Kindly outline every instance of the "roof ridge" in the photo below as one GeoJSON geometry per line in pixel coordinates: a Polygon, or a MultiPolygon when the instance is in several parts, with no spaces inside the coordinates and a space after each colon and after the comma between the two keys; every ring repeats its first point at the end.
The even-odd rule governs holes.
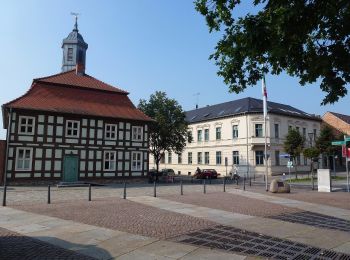
{"type": "Polygon", "coordinates": [[[57,73],[49,76],[37,78],[34,78],[33,81],[40,81],[44,79],[46,79],[60,75],[67,74],[73,71],[75,71],[75,69],[71,69],[73,70],[69,70],[64,72],[57,73]]]}
{"type": "Polygon", "coordinates": [[[86,76],[91,78],[102,83],[114,88],[122,92],[129,94],[130,93],[124,90],[114,86],[110,84],[96,78],[88,74],[85,74],[86,76]]]}

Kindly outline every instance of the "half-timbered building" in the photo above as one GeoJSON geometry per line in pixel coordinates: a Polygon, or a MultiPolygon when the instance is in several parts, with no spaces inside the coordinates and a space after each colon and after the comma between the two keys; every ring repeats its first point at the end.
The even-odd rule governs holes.
{"type": "Polygon", "coordinates": [[[148,125],[152,120],[135,107],[128,97],[128,92],[105,83],[85,73],[85,65],[87,45],[80,34],[76,23],[74,29],[62,43],[63,54],[62,73],[46,77],[34,79],[30,89],[22,96],[2,106],[4,128],[7,129],[7,143],[5,163],[6,177],[7,182],[22,180],[53,180],[72,181],[102,178],[136,177],[146,175],[148,168],[148,125]]]}

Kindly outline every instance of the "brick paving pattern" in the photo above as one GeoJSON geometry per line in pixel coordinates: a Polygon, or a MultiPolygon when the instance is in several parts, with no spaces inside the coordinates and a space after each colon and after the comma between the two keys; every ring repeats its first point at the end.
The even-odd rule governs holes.
{"type": "Polygon", "coordinates": [[[255,216],[263,217],[277,215],[284,213],[291,213],[300,212],[301,210],[293,208],[266,202],[259,200],[245,197],[228,193],[220,192],[215,192],[217,193],[203,194],[198,193],[192,194],[179,195],[171,196],[166,196],[162,197],[169,200],[201,206],[216,209],[248,215],[255,216]]]}
{"type": "Polygon", "coordinates": [[[82,223],[126,232],[136,234],[164,239],[211,226],[216,225],[216,223],[206,220],[164,210],[152,207],[126,200],[116,198],[114,199],[100,199],[89,202],[87,201],[81,201],[52,204],[48,205],[44,204],[16,206],[14,208],[48,216],[57,217],[62,219],[71,220],[82,223]]]}
{"type": "Polygon", "coordinates": [[[94,258],[79,254],[70,250],[65,249],[43,242],[39,240],[24,236],[0,227],[0,259],[17,260],[29,259],[48,260],[64,260],[69,259],[80,260],[92,260],[96,258],[94,258]]]}

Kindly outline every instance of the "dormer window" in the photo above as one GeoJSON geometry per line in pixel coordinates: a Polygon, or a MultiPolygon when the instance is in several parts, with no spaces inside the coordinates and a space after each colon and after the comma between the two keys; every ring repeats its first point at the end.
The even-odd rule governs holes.
{"type": "Polygon", "coordinates": [[[67,59],[67,61],[73,61],[73,48],[68,48],[67,59]]]}
{"type": "Polygon", "coordinates": [[[79,130],[80,122],[78,121],[71,120],[67,120],[66,123],[66,137],[79,137],[79,130]]]}
{"type": "Polygon", "coordinates": [[[24,116],[20,116],[19,119],[19,134],[32,135],[34,134],[34,124],[35,118],[33,117],[24,116]]]}

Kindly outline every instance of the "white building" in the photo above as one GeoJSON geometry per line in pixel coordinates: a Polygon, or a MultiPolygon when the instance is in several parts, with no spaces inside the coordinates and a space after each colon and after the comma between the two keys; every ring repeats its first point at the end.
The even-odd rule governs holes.
{"type": "MultiPolygon", "coordinates": [[[[225,160],[227,160],[227,172],[229,172],[233,164],[238,165],[238,170],[240,174],[249,174],[252,176],[255,174],[263,174],[265,170],[263,157],[264,155],[264,131],[262,107],[262,100],[251,98],[245,98],[220,104],[204,107],[186,112],[186,118],[189,123],[189,128],[192,133],[193,139],[192,143],[187,143],[186,147],[182,154],[165,153],[159,169],[172,168],[177,172],[183,174],[194,173],[198,166],[202,169],[213,168],[217,170],[222,176],[226,174],[225,160]]],[[[267,136],[268,152],[270,156],[268,160],[268,168],[269,174],[277,174],[288,171],[286,166],[288,159],[280,156],[286,153],[283,151],[283,144],[289,128],[297,128],[306,140],[306,146],[310,145],[310,134],[316,137],[319,133],[322,119],[318,116],[306,113],[291,106],[272,102],[268,102],[267,136]]],[[[297,160],[298,171],[308,171],[310,168],[310,161],[305,158],[301,155],[297,160]]],[[[151,157],[151,167],[155,166],[151,157]]]]}

